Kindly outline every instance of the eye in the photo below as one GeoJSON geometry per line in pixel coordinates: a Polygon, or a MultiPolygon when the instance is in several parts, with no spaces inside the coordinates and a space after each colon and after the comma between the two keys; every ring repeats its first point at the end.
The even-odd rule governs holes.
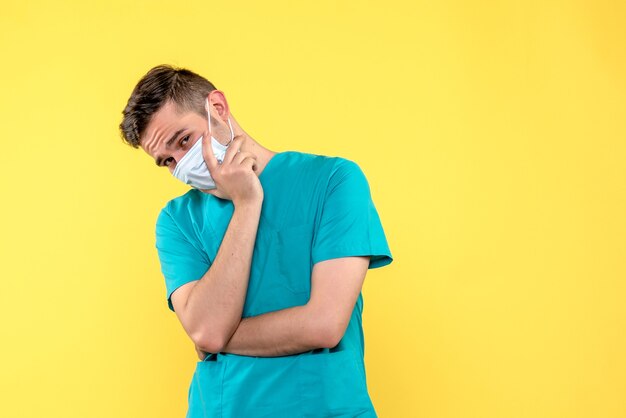
{"type": "MultiPolygon", "coordinates": [[[[182,146],[186,145],[186,144],[188,141],[190,136],[189,135],[185,135],[180,141],[179,144],[182,146]]],[[[170,162],[174,159],[171,157],[169,157],[162,162],[163,166],[169,166],[170,162]]]]}

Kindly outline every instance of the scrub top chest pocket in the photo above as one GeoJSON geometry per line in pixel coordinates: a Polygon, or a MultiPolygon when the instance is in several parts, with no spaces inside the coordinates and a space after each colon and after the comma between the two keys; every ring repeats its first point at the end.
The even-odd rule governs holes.
{"type": "Polygon", "coordinates": [[[277,227],[267,221],[260,224],[256,239],[255,250],[243,313],[244,317],[254,316],[273,311],[306,304],[310,300],[311,272],[312,224],[302,224],[277,227]]]}

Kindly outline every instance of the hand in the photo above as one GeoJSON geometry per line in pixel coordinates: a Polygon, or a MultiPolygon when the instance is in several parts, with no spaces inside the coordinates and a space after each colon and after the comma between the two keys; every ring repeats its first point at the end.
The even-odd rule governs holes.
{"type": "Polygon", "coordinates": [[[217,160],[214,154],[209,133],[205,132],[203,136],[203,156],[212,177],[216,185],[216,189],[205,189],[200,191],[208,193],[220,198],[225,199],[232,200],[235,205],[262,202],[263,198],[263,190],[260,182],[255,172],[257,168],[256,157],[253,153],[240,150],[245,139],[243,135],[236,136],[231,143],[228,148],[221,165],[217,160]]]}

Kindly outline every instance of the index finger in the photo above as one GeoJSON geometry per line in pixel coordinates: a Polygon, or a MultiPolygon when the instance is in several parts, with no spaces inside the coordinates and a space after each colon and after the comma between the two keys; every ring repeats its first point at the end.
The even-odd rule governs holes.
{"type": "Polygon", "coordinates": [[[205,132],[202,138],[202,151],[204,159],[211,174],[216,169],[219,164],[214,154],[211,138],[207,131],[205,132]]]}
{"type": "Polygon", "coordinates": [[[212,142],[211,127],[211,123],[210,106],[209,101],[207,96],[205,100],[205,110],[207,113],[207,125],[208,131],[205,131],[202,140],[203,138],[202,148],[204,159],[212,176],[212,172],[219,164],[214,154],[212,142]]]}

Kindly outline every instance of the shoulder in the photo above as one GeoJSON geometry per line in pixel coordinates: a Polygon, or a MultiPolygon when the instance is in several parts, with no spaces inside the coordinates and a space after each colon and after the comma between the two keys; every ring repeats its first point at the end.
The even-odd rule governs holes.
{"type": "Polygon", "coordinates": [[[332,192],[335,188],[339,188],[356,191],[359,190],[365,190],[369,191],[369,185],[366,177],[360,166],[354,161],[346,158],[338,157],[334,157],[331,171],[329,174],[329,192],[332,192]]]}
{"type": "Polygon", "coordinates": [[[301,168],[310,171],[315,171],[317,175],[324,174],[330,177],[336,174],[341,174],[354,172],[359,173],[363,173],[357,163],[349,159],[343,157],[309,153],[294,151],[287,151],[282,153],[284,165],[301,168]]]}
{"type": "Polygon", "coordinates": [[[284,168],[289,170],[290,168],[296,170],[300,173],[306,173],[305,177],[318,184],[320,183],[325,184],[327,192],[331,192],[336,186],[342,185],[345,187],[355,187],[358,189],[369,188],[369,184],[363,171],[357,162],[347,158],[339,156],[332,156],[293,151],[283,152],[283,160],[284,168]]]}
{"type": "Polygon", "coordinates": [[[196,189],[192,188],[182,195],[176,197],[167,201],[163,207],[161,208],[157,217],[157,228],[162,225],[168,225],[180,222],[182,220],[190,216],[190,214],[194,212],[194,209],[202,204],[204,198],[203,193],[196,189]]]}
{"type": "Polygon", "coordinates": [[[340,157],[333,157],[333,169],[332,174],[349,175],[362,175],[363,172],[358,164],[354,161],[346,158],[340,157]]]}
{"type": "Polygon", "coordinates": [[[195,188],[191,188],[185,193],[179,196],[169,200],[165,205],[163,209],[165,209],[172,213],[178,212],[186,209],[192,206],[201,204],[205,194],[195,188]]]}

